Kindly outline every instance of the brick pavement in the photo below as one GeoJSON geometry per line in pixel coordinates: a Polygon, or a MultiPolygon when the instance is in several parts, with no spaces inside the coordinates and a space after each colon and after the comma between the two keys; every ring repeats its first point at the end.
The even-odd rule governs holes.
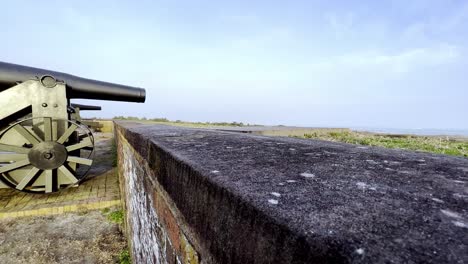
{"type": "Polygon", "coordinates": [[[0,219],[4,218],[28,216],[51,215],[60,214],[66,212],[76,212],[106,208],[120,205],[120,194],[117,171],[108,164],[111,159],[110,153],[111,135],[103,134],[98,133],[96,136],[99,142],[97,146],[99,159],[95,160],[99,163],[96,170],[91,170],[89,179],[83,182],[77,187],[73,187],[51,194],[36,194],[21,192],[8,188],[4,189],[0,189],[0,219]]]}

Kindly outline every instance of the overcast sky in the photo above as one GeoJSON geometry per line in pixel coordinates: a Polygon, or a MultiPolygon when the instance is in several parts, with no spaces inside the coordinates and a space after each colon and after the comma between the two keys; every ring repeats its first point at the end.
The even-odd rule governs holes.
{"type": "Polygon", "coordinates": [[[317,126],[468,129],[468,1],[443,0],[339,1],[250,0],[222,1],[209,0],[123,1],[114,0],[104,1],[29,1],[17,0],[1,2],[0,60],[20,64],[57,70],[84,77],[147,88],[147,100],[145,104],[91,101],[78,101],[103,105],[103,112],[87,112],[88,116],[111,117],[117,115],[127,115],[199,121],[241,121],[247,123],[317,126]]]}

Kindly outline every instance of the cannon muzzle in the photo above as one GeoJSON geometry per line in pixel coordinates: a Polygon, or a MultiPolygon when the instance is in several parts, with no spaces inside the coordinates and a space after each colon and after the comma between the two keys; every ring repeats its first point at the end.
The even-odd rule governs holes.
{"type": "Polygon", "coordinates": [[[145,89],[117,84],[88,79],[64,73],[42,69],[8,63],[0,62],[0,91],[8,88],[16,84],[29,80],[34,80],[46,76],[51,76],[59,81],[63,81],[67,87],[67,98],[73,98],[91,99],[102,100],[120,101],[135,102],[144,102],[146,95],[145,89]]]}
{"type": "Polygon", "coordinates": [[[80,111],[87,110],[92,110],[97,111],[102,110],[102,107],[100,106],[89,105],[77,104],[73,103],[70,105],[74,108],[78,108],[80,111]]]}

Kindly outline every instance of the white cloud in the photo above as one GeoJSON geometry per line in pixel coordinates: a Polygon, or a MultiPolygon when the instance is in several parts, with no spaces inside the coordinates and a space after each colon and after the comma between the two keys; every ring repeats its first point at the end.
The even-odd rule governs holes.
{"type": "Polygon", "coordinates": [[[403,31],[401,35],[403,39],[409,42],[422,41],[428,41],[436,35],[446,35],[447,33],[451,33],[458,32],[462,29],[466,28],[466,24],[468,23],[468,2],[456,9],[446,14],[439,17],[429,16],[425,18],[408,25],[403,31]]]}
{"type": "Polygon", "coordinates": [[[349,12],[341,15],[333,13],[328,13],[324,16],[326,21],[332,30],[335,35],[336,38],[342,38],[347,35],[353,30],[353,26],[355,25],[355,14],[351,12],[349,12]]]}
{"type": "Polygon", "coordinates": [[[383,67],[396,73],[405,73],[419,68],[442,65],[455,61],[460,55],[460,50],[457,46],[451,45],[441,45],[436,47],[409,49],[393,54],[377,52],[369,52],[349,54],[328,59],[312,65],[312,68],[319,70],[334,70],[354,68],[372,68],[383,67]]]}
{"type": "Polygon", "coordinates": [[[413,41],[420,40],[427,41],[427,33],[429,25],[426,23],[421,22],[417,22],[410,25],[406,27],[403,31],[402,36],[401,38],[406,41],[411,42],[415,42],[413,41]]]}
{"type": "Polygon", "coordinates": [[[438,27],[439,30],[445,31],[449,31],[452,30],[461,26],[465,28],[468,21],[468,3],[465,3],[462,7],[458,9],[451,15],[444,20],[437,23],[438,24],[433,26],[438,27]]]}

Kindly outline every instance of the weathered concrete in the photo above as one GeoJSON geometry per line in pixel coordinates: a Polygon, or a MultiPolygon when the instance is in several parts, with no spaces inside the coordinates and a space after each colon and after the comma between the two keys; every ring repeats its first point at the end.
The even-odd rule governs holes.
{"type": "MultiPolygon", "coordinates": [[[[320,141],[270,137],[224,132],[119,122],[117,128],[122,177],[127,179],[131,173],[133,189],[127,190],[127,202],[132,199],[141,204],[140,215],[128,222],[138,222],[135,226],[141,238],[150,237],[152,232],[164,232],[169,241],[152,247],[173,245],[174,229],[193,246],[198,261],[209,263],[450,263],[468,263],[468,159],[320,141]],[[155,205],[158,194],[165,202],[165,207],[173,218],[162,215],[155,205]],[[140,219],[145,213],[154,214],[151,218],[140,219]],[[152,220],[161,225],[154,228],[152,220]]],[[[161,263],[172,263],[170,258],[160,259],[161,263]]],[[[145,251],[147,259],[153,257],[151,251],[145,251]]],[[[134,254],[144,254],[133,250],[134,254]]]]}

